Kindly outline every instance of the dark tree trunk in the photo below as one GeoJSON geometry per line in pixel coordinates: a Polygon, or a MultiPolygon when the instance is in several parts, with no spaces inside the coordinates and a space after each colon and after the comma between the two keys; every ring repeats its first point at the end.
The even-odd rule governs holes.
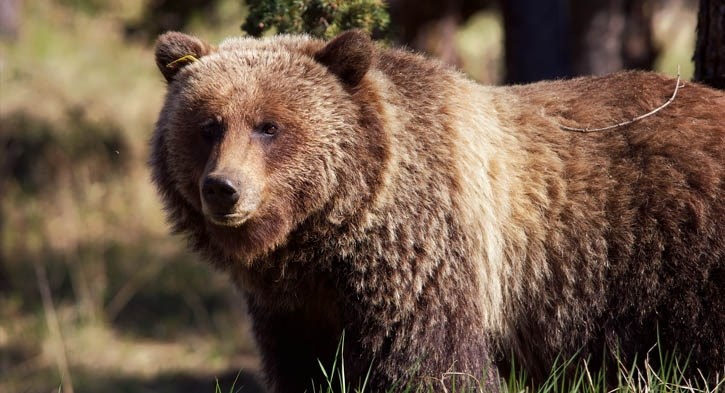
{"type": "MultiPolygon", "coordinates": [[[[6,266],[5,255],[3,248],[3,244],[1,239],[4,235],[4,231],[8,229],[5,226],[5,213],[0,209],[0,294],[8,293],[10,289],[10,284],[9,275],[5,267],[6,266]]],[[[4,189],[8,180],[7,172],[8,173],[9,162],[7,151],[7,141],[0,137],[0,149],[2,149],[4,157],[0,157],[0,199],[6,194],[4,189]]],[[[0,131],[1,132],[6,131],[0,126],[0,131]]]]}
{"type": "Polygon", "coordinates": [[[540,80],[566,77],[570,75],[568,38],[569,32],[568,14],[566,0],[510,0],[503,2],[503,12],[505,32],[505,44],[506,82],[510,84],[534,82],[540,80]]]}
{"type": "MultiPolygon", "coordinates": [[[[5,267],[6,265],[4,258],[3,250],[0,248],[0,294],[9,293],[11,289],[9,275],[5,267]]],[[[0,222],[0,235],[4,229],[2,226],[3,222],[0,222]]],[[[1,216],[0,220],[2,220],[1,216]]]]}
{"type": "Polygon", "coordinates": [[[725,89],[725,0],[700,0],[697,31],[697,39],[694,57],[695,68],[694,79],[719,89],[725,89]]]}
{"type": "Polygon", "coordinates": [[[439,58],[448,64],[460,66],[460,59],[454,45],[454,40],[457,28],[476,12],[494,4],[494,0],[451,0],[447,1],[429,0],[389,0],[388,2],[391,19],[391,28],[393,33],[401,43],[439,58]]]}
{"type": "Polygon", "coordinates": [[[588,1],[571,1],[572,32],[571,33],[573,74],[578,75],[603,75],[623,69],[651,69],[659,52],[654,44],[652,30],[653,4],[652,0],[592,0],[588,1]]]}
{"type": "MultiPolygon", "coordinates": [[[[498,0],[459,0],[443,1],[389,0],[392,25],[401,42],[441,58],[446,62],[457,65],[459,60],[452,43],[457,25],[463,22],[476,11],[497,3],[502,7],[505,31],[506,83],[525,83],[545,79],[553,79],[579,75],[603,75],[625,69],[651,69],[659,52],[654,42],[652,28],[653,11],[658,0],[498,0]]],[[[723,0],[709,0],[722,4],[723,0]]]]}

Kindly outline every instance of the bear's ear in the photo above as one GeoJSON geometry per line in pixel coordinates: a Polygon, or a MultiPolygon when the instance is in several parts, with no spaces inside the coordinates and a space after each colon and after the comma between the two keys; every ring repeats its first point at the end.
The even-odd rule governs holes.
{"type": "Polygon", "coordinates": [[[346,85],[350,87],[356,87],[365,75],[370,67],[372,60],[374,48],[374,44],[368,34],[361,30],[351,30],[343,33],[334,38],[315,54],[314,59],[324,65],[346,85]]]}
{"type": "Polygon", "coordinates": [[[208,54],[212,51],[212,46],[195,37],[177,32],[167,32],[160,36],[157,40],[155,48],[155,58],[157,66],[168,82],[171,82],[180,69],[192,62],[195,61],[208,54]]]}

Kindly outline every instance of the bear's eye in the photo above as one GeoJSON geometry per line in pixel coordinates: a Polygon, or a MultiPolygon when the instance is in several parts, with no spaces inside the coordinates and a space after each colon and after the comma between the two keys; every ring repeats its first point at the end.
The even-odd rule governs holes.
{"type": "Polygon", "coordinates": [[[255,127],[256,132],[265,136],[275,136],[279,131],[279,126],[276,124],[272,122],[264,122],[255,127]]]}
{"type": "Polygon", "coordinates": [[[221,137],[224,132],[224,125],[223,120],[220,116],[216,116],[205,121],[201,125],[201,133],[203,138],[207,141],[212,142],[217,140],[221,137]]]}

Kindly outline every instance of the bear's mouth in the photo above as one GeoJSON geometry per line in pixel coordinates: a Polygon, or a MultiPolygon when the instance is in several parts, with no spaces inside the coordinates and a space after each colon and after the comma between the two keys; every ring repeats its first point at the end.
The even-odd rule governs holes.
{"type": "Polygon", "coordinates": [[[238,227],[245,223],[250,217],[250,213],[236,213],[218,214],[208,213],[204,216],[212,223],[220,226],[231,227],[238,227]]]}

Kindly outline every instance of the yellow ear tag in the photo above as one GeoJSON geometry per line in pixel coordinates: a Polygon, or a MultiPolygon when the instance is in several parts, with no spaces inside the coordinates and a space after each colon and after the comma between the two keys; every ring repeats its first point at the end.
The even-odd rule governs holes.
{"type": "Polygon", "coordinates": [[[187,54],[187,55],[181,57],[171,62],[166,65],[167,68],[173,68],[177,63],[188,62],[194,62],[198,61],[198,58],[191,54],[187,54]]]}

